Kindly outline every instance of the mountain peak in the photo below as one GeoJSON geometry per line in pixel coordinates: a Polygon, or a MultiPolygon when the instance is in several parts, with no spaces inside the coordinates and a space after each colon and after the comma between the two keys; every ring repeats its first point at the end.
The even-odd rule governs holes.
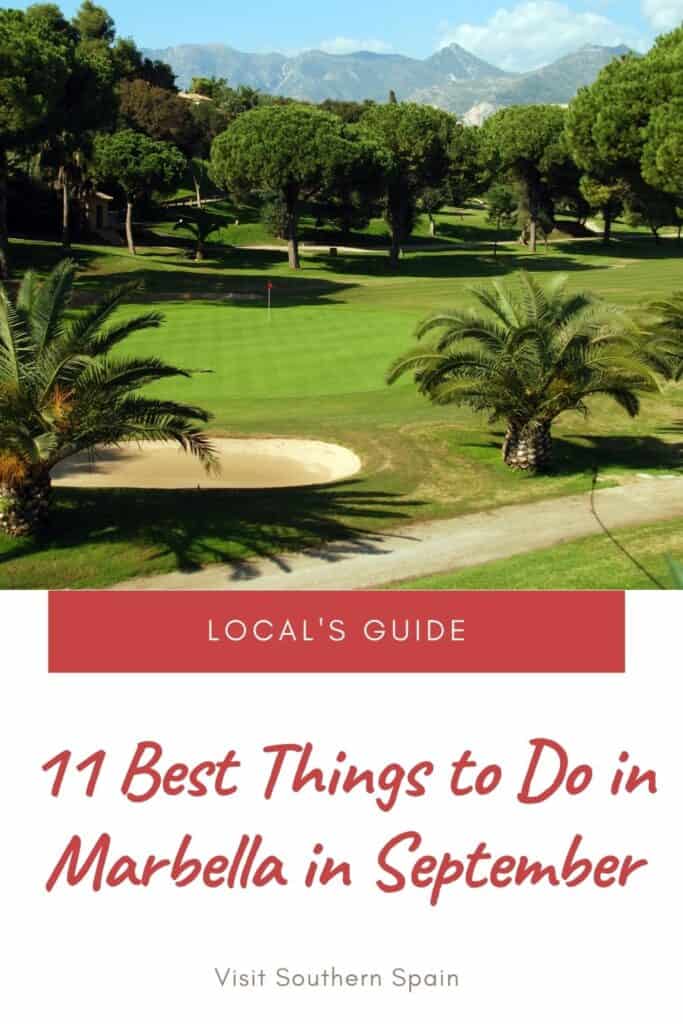
{"type": "Polygon", "coordinates": [[[578,52],[590,51],[609,52],[630,52],[630,48],[624,44],[618,44],[613,46],[609,46],[591,43],[587,43],[580,47],[578,52]]]}
{"type": "Polygon", "coordinates": [[[474,107],[488,113],[494,107],[533,103],[568,103],[579,88],[593,81],[602,67],[618,56],[630,52],[626,46],[604,47],[588,44],[545,67],[521,74],[502,70],[469,52],[456,42],[451,42],[425,60],[400,55],[361,51],[350,54],[328,54],[318,49],[287,56],[276,53],[245,53],[219,43],[178,45],[162,49],[144,51],[145,56],[168,62],[176,75],[178,87],[186,89],[193,77],[224,77],[233,87],[247,85],[267,93],[313,102],[333,99],[350,101],[385,100],[392,89],[401,100],[427,103],[463,115],[474,107]]]}
{"type": "Polygon", "coordinates": [[[458,79],[473,80],[478,78],[497,77],[505,77],[507,73],[471,53],[454,41],[441,49],[423,62],[426,66],[437,69],[445,73],[452,79],[458,79]]]}

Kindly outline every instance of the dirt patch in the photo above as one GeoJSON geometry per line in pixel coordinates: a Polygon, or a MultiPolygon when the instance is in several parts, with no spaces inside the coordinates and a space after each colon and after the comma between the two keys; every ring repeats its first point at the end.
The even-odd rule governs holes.
{"type": "Polygon", "coordinates": [[[361,468],[361,459],[350,449],[318,441],[289,438],[234,438],[213,440],[219,456],[219,473],[208,475],[197,459],[185,453],[175,445],[159,442],[127,443],[118,447],[97,450],[94,460],[83,454],[66,460],[55,469],[53,476],[56,487],[75,487],[162,489],[254,489],[291,487],[330,483],[355,475],[361,468]]]}

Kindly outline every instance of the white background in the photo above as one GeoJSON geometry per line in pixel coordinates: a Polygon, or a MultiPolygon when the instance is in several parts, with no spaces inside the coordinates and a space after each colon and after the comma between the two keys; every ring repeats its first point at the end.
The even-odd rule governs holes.
{"type": "MultiPolygon", "coordinates": [[[[671,594],[628,594],[628,674],[624,677],[335,677],[47,677],[46,595],[1,593],[0,602],[4,704],[2,719],[2,891],[4,955],[0,1008],[5,1020],[83,1024],[123,1022],[322,1021],[465,1021],[469,1024],[674,1021],[679,1015],[681,888],[681,597],[671,594]],[[376,887],[376,853],[389,838],[407,828],[423,832],[423,853],[466,855],[483,839],[495,853],[525,854],[561,863],[576,831],[586,836],[585,852],[593,856],[631,853],[651,861],[624,889],[526,887],[471,890],[455,884],[432,909],[424,889],[383,896],[376,887]],[[287,860],[290,887],[240,890],[176,889],[167,881],[94,893],[84,886],[45,893],[44,882],[73,832],[93,841],[103,830],[112,833],[116,854],[172,856],[183,833],[192,832],[200,854],[230,853],[243,833],[263,833],[267,849],[287,860]],[[391,814],[382,814],[363,792],[333,799],[323,794],[281,795],[269,804],[260,799],[268,762],[260,749],[268,743],[314,741],[322,764],[331,766],[340,748],[361,766],[379,769],[389,761],[434,760],[439,768],[427,799],[401,799],[391,814]],[[234,747],[242,760],[240,793],[232,798],[159,797],[142,805],[129,804],[117,789],[137,741],[161,741],[168,761],[218,759],[234,747]],[[407,994],[391,987],[364,991],[220,990],[213,968],[317,971],[333,965],[343,971],[456,971],[460,988],[407,994]],[[574,762],[591,762],[596,781],[584,795],[528,808],[514,800],[536,735],[563,742],[574,762]],[[51,799],[42,763],[68,747],[79,759],[102,747],[109,753],[96,798],[84,800],[78,777],[71,776],[60,799],[51,799]],[[506,771],[500,789],[493,796],[455,799],[448,794],[448,766],[468,748],[481,763],[499,761],[506,771]],[[354,885],[306,890],[301,883],[310,850],[319,840],[333,856],[353,862],[354,885]],[[607,794],[611,777],[624,748],[642,767],[657,767],[660,793],[615,799],[607,794]]],[[[567,643],[577,642],[567,621],[567,643]]]]}

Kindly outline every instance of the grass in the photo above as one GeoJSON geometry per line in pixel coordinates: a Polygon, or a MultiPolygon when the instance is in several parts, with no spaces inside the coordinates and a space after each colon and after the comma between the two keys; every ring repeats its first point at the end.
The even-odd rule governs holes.
{"type": "MultiPolygon", "coordinates": [[[[606,485],[627,480],[637,472],[681,471],[683,446],[683,386],[668,386],[661,398],[644,401],[641,415],[633,421],[604,399],[595,403],[589,420],[568,413],[555,429],[557,465],[551,476],[530,478],[508,471],[499,460],[500,430],[471,413],[429,406],[407,381],[388,389],[383,382],[387,364],[410,344],[416,322],[429,310],[464,303],[467,286],[525,267],[543,276],[567,272],[574,290],[590,289],[614,305],[637,306],[679,288],[682,249],[669,239],[657,246],[641,235],[628,236],[607,249],[597,240],[558,240],[534,257],[508,237],[497,261],[491,256],[492,231],[479,207],[439,214],[436,240],[422,221],[398,274],[391,273],[383,249],[336,256],[304,250],[302,272],[289,271],[283,252],[235,248],[239,244],[269,243],[255,213],[220,204],[226,223],[238,218],[241,225],[223,228],[232,245],[213,245],[202,264],[186,258],[187,242],[158,245],[171,218],[167,210],[154,226],[159,236],[132,258],[122,249],[93,245],[74,247],[79,266],[77,301],[86,305],[116,282],[142,279],[146,289],[126,313],[149,307],[164,310],[166,324],[128,341],[129,351],[158,354],[182,366],[212,370],[189,381],[167,382],[164,393],[211,408],[216,434],[298,435],[347,444],[365,460],[362,479],[348,486],[267,493],[74,492],[58,489],[52,533],[40,544],[0,541],[0,586],[97,586],[144,574],[271,554],[353,532],[388,529],[397,521],[436,518],[586,490],[595,465],[606,485]],[[272,320],[268,320],[265,301],[267,281],[274,282],[272,320]]],[[[12,248],[16,271],[32,265],[45,274],[62,255],[57,244],[18,239],[12,248]]],[[[384,226],[378,221],[353,242],[360,247],[383,245],[384,226]]],[[[304,222],[304,240],[319,241],[326,231],[304,222]]]]}
{"type": "MultiPolygon", "coordinates": [[[[655,582],[601,533],[592,537],[458,571],[395,584],[392,589],[419,590],[548,590],[657,589],[655,582]]],[[[631,555],[666,589],[674,584],[666,559],[670,556],[679,559],[683,556],[683,519],[675,519],[614,532],[615,536],[631,555]]]]}
{"type": "Polygon", "coordinates": [[[0,577],[3,587],[17,589],[93,588],[116,584],[137,575],[176,570],[191,573],[208,563],[231,564],[236,578],[250,573],[247,558],[269,557],[280,563],[282,553],[331,540],[367,538],[381,525],[395,524],[409,519],[415,505],[389,492],[353,484],[272,491],[221,492],[217,491],[82,491],[65,489],[58,493],[49,534],[40,540],[14,541],[0,537],[0,577]]]}

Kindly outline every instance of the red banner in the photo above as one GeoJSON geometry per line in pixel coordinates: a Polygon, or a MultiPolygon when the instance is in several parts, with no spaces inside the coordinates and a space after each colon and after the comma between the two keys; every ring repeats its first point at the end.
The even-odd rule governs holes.
{"type": "Polygon", "coordinates": [[[619,673],[625,670],[625,595],[620,592],[232,592],[54,592],[49,595],[49,670],[54,673],[230,673],[251,672],[288,673],[323,672],[454,673],[475,672],[518,673],[619,673]]]}

